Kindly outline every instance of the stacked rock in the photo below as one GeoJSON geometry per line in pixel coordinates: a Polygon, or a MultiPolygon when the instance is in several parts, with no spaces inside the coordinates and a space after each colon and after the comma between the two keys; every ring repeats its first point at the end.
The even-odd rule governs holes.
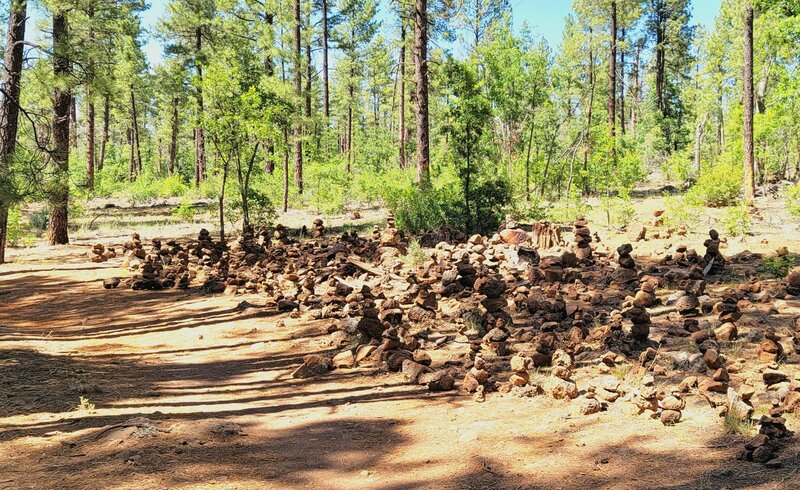
{"type": "Polygon", "coordinates": [[[538,276],[544,279],[546,282],[553,283],[562,282],[564,275],[564,271],[560,257],[549,256],[541,259],[539,263],[538,276]]]}
{"type": "Polygon", "coordinates": [[[618,267],[612,272],[611,277],[612,281],[623,287],[625,287],[638,280],[638,275],[636,271],[636,264],[631,255],[630,255],[633,249],[630,244],[624,244],[617,248],[617,252],[619,256],[618,261],[618,267]]]}
{"type": "Polygon", "coordinates": [[[114,248],[109,247],[107,250],[102,244],[95,244],[92,249],[92,253],[94,254],[91,259],[91,262],[98,263],[104,262],[111,258],[117,257],[114,248]]]}
{"type": "Polygon", "coordinates": [[[530,374],[529,372],[532,367],[532,358],[526,357],[519,355],[517,355],[511,358],[511,369],[513,373],[509,378],[509,382],[514,386],[524,386],[528,384],[530,380],[530,374]]]}
{"type": "Polygon", "coordinates": [[[483,392],[484,388],[488,386],[490,374],[486,367],[486,362],[482,357],[476,356],[472,367],[465,376],[463,383],[463,387],[467,392],[471,393],[479,391],[483,392]]]}
{"type": "Polygon", "coordinates": [[[786,294],[793,296],[800,296],[800,269],[794,269],[788,274],[787,279],[786,294]]]}
{"type": "Polygon", "coordinates": [[[706,252],[704,256],[705,264],[704,272],[707,276],[708,273],[717,273],[721,272],[725,264],[725,259],[719,251],[720,245],[719,234],[716,230],[712,229],[709,233],[710,238],[705,241],[706,252]]]}
{"type": "Polygon", "coordinates": [[[649,338],[651,319],[644,306],[637,305],[635,299],[628,298],[622,305],[622,315],[632,322],[631,335],[635,341],[646,342],[649,338]]]}
{"type": "Polygon", "coordinates": [[[739,460],[751,461],[764,464],[769,467],[778,468],[782,465],[780,460],[776,459],[778,448],[779,448],[777,439],[781,439],[793,435],[785,426],[785,419],[779,416],[763,415],[758,421],[760,426],[759,430],[759,434],[746,444],[744,449],[739,456],[739,460]]]}
{"type": "Polygon", "coordinates": [[[427,285],[419,286],[419,287],[416,297],[414,300],[414,304],[408,312],[408,320],[414,322],[418,322],[435,318],[438,305],[435,294],[431,291],[427,285]]]}
{"type": "Polygon", "coordinates": [[[574,399],[578,397],[579,393],[577,385],[573,379],[571,370],[574,364],[571,356],[563,350],[558,349],[553,353],[552,360],[552,368],[553,382],[550,391],[554,399],[574,399]]]}
{"type": "Polygon", "coordinates": [[[499,356],[504,356],[507,352],[507,341],[509,337],[509,333],[504,326],[504,321],[499,318],[496,321],[496,326],[487,332],[482,339],[484,344],[489,351],[499,356]]]}
{"type": "Polygon", "coordinates": [[[659,403],[661,409],[661,413],[659,417],[661,421],[664,425],[674,425],[678,423],[682,416],[682,411],[685,407],[686,403],[682,398],[679,392],[675,391],[670,395],[663,398],[659,403]]]}
{"type": "Polygon", "coordinates": [[[273,238],[280,243],[287,244],[289,241],[287,228],[283,225],[279,223],[275,225],[273,234],[273,238]]]}
{"type": "Polygon", "coordinates": [[[312,237],[317,238],[321,237],[323,236],[325,231],[325,227],[322,219],[316,218],[313,223],[314,227],[314,229],[312,232],[312,237]]]}
{"type": "Polygon", "coordinates": [[[574,239],[575,245],[574,249],[577,259],[580,263],[589,263],[592,259],[592,250],[590,245],[592,241],[592,237],[585,218],[581,217],[574,222],[574,239]]]}
{"type": "Polygon", "coordinates": [[[726,394],[728,389],[729,375],[726,367],[724,358],[720,355],[718,344],[712,340],[705,340],[699,347],[700,352],[703,354],[703,358],[707,368],[707,372],[711,375],[711,379],[700,383],[700,389],[704,392],[712,392],[726,394]]]}
{"type": "Polygon", "coordinates": [[[140,237],[138,233],[133,233],[130,240],[123,245],[125,257],[123,264],[126,267],[137,268],[140,261],[145,259],[147,255],[142,245],[140,237]]]}
{"type": "Polygon", "coordinates": [[[780,342],[780,337],[776,334],[774,330],[768,330],[765,335],[759,347],[759,361],[766,363],[776,362],[784,356],[783,348],[780,342]]]}
{"type": "Polygon", "coordinates": [[[738,330],[735,323],[742,316],[738,304],[738,299],[734,291],[727,291],[724,296],[722,301],[715,304],[712,311],[718,315],[720,326],[714,330],[715,336],[717,340],[727,342],[736,340],[738,334],[738,330]]]}
{"type": "Polygon", "coordinates": [[[702,280],[687,281],[683,286],[684,290],[678,292],[679,295],[674,303],[677,311],[683,318],[693,318],[700,315],[699,307],[700,303],[698,297],[704,294],[706,282],[702,280]]]}
{"type": "Polygon", "coordinates": [[[346,298],[347,304],[346,310],[350,316],[358,318],[356,326],[357,330],[369,338],[381,339],[385,328],[384,323],[380,321],[378,308],[376,308],[375,299],[369,287],[365,285],[358,291],[349,293],[346,298]]]}

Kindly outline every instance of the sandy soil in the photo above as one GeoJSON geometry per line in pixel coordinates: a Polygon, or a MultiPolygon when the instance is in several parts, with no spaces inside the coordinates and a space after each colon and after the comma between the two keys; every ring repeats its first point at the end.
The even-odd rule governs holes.
{"type": "MultiPolygon", "coordinates": [[[[690,397],[681,423],[670,428],[644,415],[636,416],[630,403],[616,402],[605,412],[583,417],[576,402],[551,400],[548,396],[522,398],[491,393],[484,404],[458,393],[430,394],[423,388],[405,384],[400,374],[360,369],[335,371],[315,379],[295,380],[290,375],[305,354],[332,352],[326,331],[331,320],[315,321],[238,306],[244,299],[258,305],[264,298],[201,295],[196,290],[151,292],[102,289],[102,278],[123,275],[120,258],[101,264],[88,263],[88,242],[114,243],[120,232],[99,230],[82,237],[84,245],[12,250],[13,263],[0,267],[0,488],[241,489],[371,488],[378,489],[588,488],[627,489],[729,488],[788,489],[800,487],[800,448],[794,442],[782,450],[783,468],[775,470],[735,460],[742,446],[741,436],[726,435],[719,417],[698,397],[690,397]],[[81,396],[94,406],[79,407],[81,396]]],[[[745,249],[770,253],[783,242],[800,253],[800,240],[765,220],[759,224],[768,244],[755,237],[729,243],[726,255],[745,249]]],[[[637,245],[636,253],[646,255],[675,241],[654,240],[637,245]]],[[[759,321],[764,311],[747,312],[752,326],[787,320],[781,316],[759,321]]],[[[175,231],[153,227],[140,231],[145,239],[175,231]]],[[[626,238],[593,225],[610,244],[626,238]]],[[[643,217],[659,204],[645,201],[637,208],[643,217]]],[[[457,353],[446,348],[435,353],[441,359],[457,353]]],[[[702,243],[702,234],[685,238],[690,242],[702,243]]],[[[800,430],[794,418],[789,429],[800,430]]]]}

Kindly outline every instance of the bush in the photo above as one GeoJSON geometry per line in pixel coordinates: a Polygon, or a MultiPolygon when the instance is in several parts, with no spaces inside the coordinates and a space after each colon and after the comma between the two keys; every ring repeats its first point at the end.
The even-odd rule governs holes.
{"type": "Polygon", "coordinates": [[[792,267],[794,267],[797,262],[797,257],[793,255],[785,255],[787,256],[769,257],[765,257],[762,262],[761,268],[761,272],[770,277],[780,279],[786,277],[792,267]]]}
{"type": "Polygon", "coordinates": [[[788,210],[791,215],[796,217],[800,217],[800,183],[787,188],[786,193],[786,201],[788,210]]]}
{"type": "Polygon", "coordinates": [[[694,205],[717,207],[731,206],[737,204],[741,197],[743,177],[743,169],[741,165],[730,162],[724,162],[718,164],[702,175],[687,193],[687,200],[694,205]]]}
{"type": "Polygon", "coordinates": [[[696,220],[695,206],[691,205],[684,196],[676,196],[664,194],[664,208],[665,212],[662,216],[663,221],[666,226],[673,228],[677,228],[682,227],[690,231],[694,227],[696,220]]]}
{"type": "Polygon", "coordinates": [[[397,228],[412,233],[416,233],[438,229],[446,225],[458,229],[461,225],[458,208],[461,204],[459,192],[450,185],[438,189],[434,187],[422,188],[413,183],[404,187],[396,188],[390,188],[385,198],[386,204],[395,216],[397,228]]]}
{"type": "Polygon", "coordinates": [[[8,244],[12,246],[18,245],[28,230],[28,227],[22,221],[21,213],[18,206],[13,206],[9,211],[8,218],[6,239],[8,244]]]}
{"type": "Polygon", "coordinates": [[[750,211],[747,206],[736,206],[725,210],[721,221],[723,229],[727,232],[727,234],[733,237],[743,236],[749,233],[751,226],[751,220],[750,211]]]}
{"type": "Polygon", "coordinates": [[[577,219],[587,214],[592,208],[590,205],[584,202],[579,194],[575,193],[569,197],[555,202],[551,206],[548,215],[548,219],[556,223],[571,223],[577,219]]]}
{"type": "Polygon", "coordinates": [[[614,226],[626,227],[632,222],[635,217],[635,208],[628,194],[620,196],[601,200],[607,217],[608,224],[614,226]]]}

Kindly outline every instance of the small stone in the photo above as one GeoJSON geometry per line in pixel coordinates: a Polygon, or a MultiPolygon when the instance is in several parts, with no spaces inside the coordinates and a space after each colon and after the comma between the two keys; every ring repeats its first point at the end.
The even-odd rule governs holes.
{"type": "Polygon", "coordinates": [[[666,409],[661,412],[660,419],[663,425],[668,426],[677,424],[680,420],[682,415],[681,411],[677,410],[666,410],[666,409]]]}
{"type": "Polygon", "coordinates": [[[348,349],[339,353],[333,358],[332,362],[333,368],[350,368],[354,367],[356,362],[355,357],[352,351],[348,349]]]}

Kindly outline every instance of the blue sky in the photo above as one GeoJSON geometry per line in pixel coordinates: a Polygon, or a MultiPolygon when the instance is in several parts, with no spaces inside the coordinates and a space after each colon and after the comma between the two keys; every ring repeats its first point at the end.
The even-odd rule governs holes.
{"type": "MultiPolygon", "coordinates": [[[[560,43],[564,20],[572,7],[572,0],[511,0],[515,26],[519,26],[526,21],[536,32],[541,33],[551,46],[555,47],[560,43]]],[[[692,1],[693,21],[710,29],[719,10],[722,0],[696,0],[692,1]]],[[[168,0],[151,0],[149,10],[143,14],[144,25],[149,28],[154,27],[158,19],[163,17],[168,0]]],[[[162,57],[162,47],[154,40],[149,40],[146,46],[146,52],[151,65],[157,64],[162,57]]],[[[388,4],[388,0],[383,0],[381,4],[388,4]]]]}

